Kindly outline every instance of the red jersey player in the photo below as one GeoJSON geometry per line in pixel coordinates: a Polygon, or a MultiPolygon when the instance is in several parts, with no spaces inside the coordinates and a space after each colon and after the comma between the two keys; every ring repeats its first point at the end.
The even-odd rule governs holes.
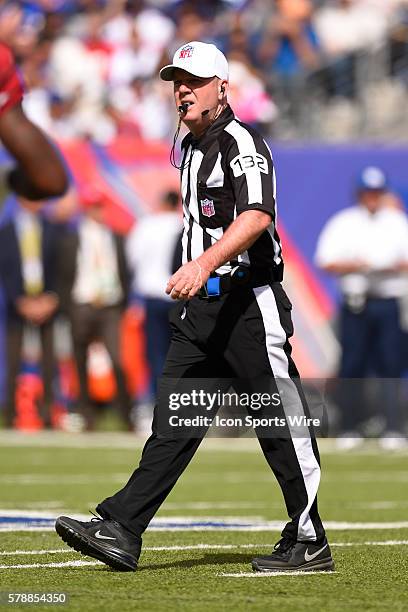
{"type": "Polygon", "coordinates": [[[9,186],[18,194],[32,200],[44,199],[61,195],[65,192],[68,182],[64,166],[56,150],[40,129],[33,124],[24,114],[21,104],[23,93],[23,87],[22,80],[17,71],[12,54],[8,46],[0,41],[0,139],[5,147],[18,163],[10,172],[8,176],[9,186]]]}

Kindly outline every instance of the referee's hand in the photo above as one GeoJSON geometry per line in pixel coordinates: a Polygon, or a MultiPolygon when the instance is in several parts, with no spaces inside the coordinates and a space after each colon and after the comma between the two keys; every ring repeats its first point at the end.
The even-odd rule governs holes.
{"type": "Polygon", "coordinates": [[[178,300],[186,300],[190,299],[196,295],[200,289],[207,281],[210,275],[210,271],[205,269],[198,262],[194,260],[185,264],[178,269],[169,280],[166,289],[166,293],[173,299],[178,300]]]}

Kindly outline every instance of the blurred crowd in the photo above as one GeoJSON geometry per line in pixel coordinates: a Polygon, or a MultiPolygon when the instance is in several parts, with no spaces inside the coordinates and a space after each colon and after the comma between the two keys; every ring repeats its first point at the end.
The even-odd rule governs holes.
{"type": "Polygon", "coordinates": [[[178,247],[182,227],[179,194],[171,190],[164,192],[157,203],[154,211],[135,224],[127,236],[114,232],[107,223],[107,209],[112,203],[108,195],[96,186],[89,184],[78,192],[73,188],[59,201],[50,206],[9,193],[0,229],[0,283],[4,302],[5,328],[6,385],[2,417],[6,427],[29,428],[95,429],[99,414],[98,403],[113,405],[117,410],[123,427],[128,431],[150,429],[157,379],[161,374],[170,339],[168,316],[172,300],[163,291],[174,269],[180,266],[178,247]],[[31,404],[37,408],[27,410],[27,392],[24,400],[20,372],[30,365],[36,369],[43,384],[42,390],[31,404]],[[142,354],[126,368],[126,345],[132,353],[138,337],[143,345],[142,354]],[[131,378],[139,375],[147,363],[150,375],[140,389],[132,389],[131,378]],[[62,401],[65,414],[55,417],[55,405],[62,402],[56,390],[62,386],[73,388],[62,401]],[[137,337],[126,338],[125,315],[134,317],[137,324],[137,337]],[[71,381],[61,382],[62,374],[58,364],[67,359],[73,365],[71,381]],[[105,375],[108,370],[113,384],[109,390],[105,375]]]}
{"type": "Polygon", "coordinates": [[[42,127],[58,139],[85,137],[104,144],[123,132],[137,133],[146,139],[172,138],[176,122],[170,90],[156,78],[158,69],[171,60],[173,53],[181,43],[191,40],[214,42],[226,53],[230,64],[230,102],[240,119],[260,127],[265,134],[283,138],[316,137],[331,139],[351,138],[356,135],[387,136],[395,128],[395,134],[402,136],[401,109],[407,101],[408,69],[408,1],[404,0],[212,0],[205,2],[190,0],[36,0],[24,2],[0,1],[0,38],[11,45],[17,57],[28,87],[25,105],[27,113],[42,127]]]}

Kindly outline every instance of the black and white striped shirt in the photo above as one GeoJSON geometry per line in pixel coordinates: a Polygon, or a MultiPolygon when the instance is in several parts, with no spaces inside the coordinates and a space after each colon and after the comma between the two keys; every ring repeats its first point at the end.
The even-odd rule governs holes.
{"type": "MultiPolygon", "coordinates": [[[[183,264],[196,258],[221,238],[224,232],[241,212],[253,209],[265,211],[271,215],[271,224],[248,250],[238,255],[237,260],[258,268],[282,268],[281,243],[275,226],[276,218],[276,184],[274,168],[269,148],[260,135],[253,129],[236,118],[228,105],[221,114],[200,139],[195,139],[190,132],[183,140],[182,147],[181,185],[184,219],[184,230],[182,239],[183,253],[183,264]]],[[[234,263],[228,262],[216,271],[225,274],[230,271],[234,263]]]]}

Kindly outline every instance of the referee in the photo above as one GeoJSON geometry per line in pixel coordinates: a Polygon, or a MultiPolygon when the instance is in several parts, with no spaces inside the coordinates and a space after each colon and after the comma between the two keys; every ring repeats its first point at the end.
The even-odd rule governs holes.
{"type": "MultiPolygon", "coordinates": [[[[163,374],[163,379],[210,378],[232,377],[251,380],[261,377],[285,379],[292,385],[290,412],[307,416],[308,412],[288,339],[293,333],[290,302],[281,286],[283,267],[280,241],[276,228],[275,175],[270,150],[258,133],[238,120],[227,102],[228,66],[225,56],[212,44],[193,41],[177,49],[172,64],[160,70],[162,80],[173,82],[175,103],[181,119],[190,131],[182,143],[181,184],[184,214],[183,264],[168,281],[166,292],[180,303],[173,309],[170,319],[173,335],[163,374]]],[[[89,522],[80,522],[67,517],[57,518],[56,531],[68,545],[119,570],[135,570],[141,548],[141,535],[192,458],[201,441],[201,436],[185,438],[160,435],[158,429],[159,411],[156,405],[152,435],[146,443],[139,466],[122,489],[97,505],[98,516],[89,522]]],[[[317,492],[320,479],[319,457],[316,442],[307,429],[303,436],[269,437],[257,434],[263,452],[281,487],[290,519],[271,555],[253,559],[253,569],[259,571],[312,570],[332,570],[334,565],[317,508],[317,492]]],[[[285,410],[283,396],[281,409],[285,410]]]]}

